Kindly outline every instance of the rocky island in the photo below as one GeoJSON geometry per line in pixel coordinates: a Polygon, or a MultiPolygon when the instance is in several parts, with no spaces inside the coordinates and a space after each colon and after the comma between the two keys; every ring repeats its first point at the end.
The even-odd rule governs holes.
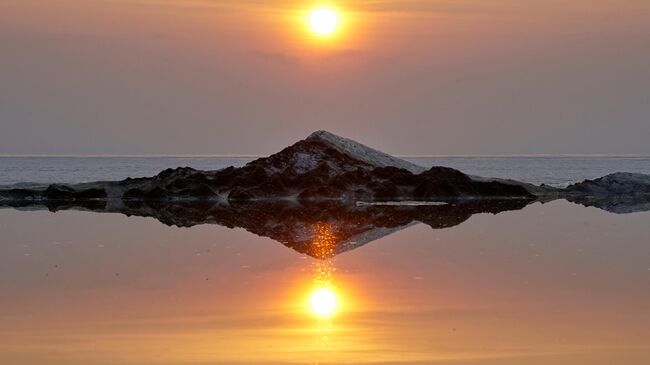
{"type": "Polygon", "coordinates": [[[564,189],[510,180],[469,176],[457,170],[445,167],[424,168],[350,140],[325,131],[319,131],[273,155],[255,160],[240,168],[231,167],[215,171],[201,171],[190,168],[168,169],[153,177],[66,185],[58,184],[29,188],[11,188],[0,190],[0,205],[38,204],[52,206],[76,204],[81,205],[123,206],[128,202],[211,202],[227,206],[235,202],[268,201],[287,201],[302,202],[335,201],[347,204],[394,201],[399,202],[409,201],[446,203],[467,200],[497,200],[512,199],[528,201],[546,201],[562,198],[588,205],[608,207],[608,200],[623,201],[645,208],[650,194],[650,175],[620,173],[572,185],[564,189]]]}

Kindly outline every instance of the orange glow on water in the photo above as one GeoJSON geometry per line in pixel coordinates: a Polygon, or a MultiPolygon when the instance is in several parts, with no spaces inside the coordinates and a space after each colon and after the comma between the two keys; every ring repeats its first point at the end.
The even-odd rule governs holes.
{"type": "Polygon", "coordinates": [[[345,236],[335,220],[307,225],[311,244],[329,259],[313,259],[239,230],[216,230],[209,227],[175,231],[148,220],[133,220],[113,215],[26,213],[0,210],[8,243],[23,241],[29,245],[2,245],[2,269],[14,275],[0,278],[5,296],[0,304],[0,364],[51,365],[113,364],[112,358],[125,365],[182,363],[195,364],[218,363],[336,363],[501,364],[524,365],[551,363],[561,365],[618,363],[647,364],[649,331],[647,280],[636,268],[646,271],[646,247],[628,242],[642,242],[647,233],[646,216],[623,222],[609,215],[561,204],[534,205],[528,214],[544,214],[549,229],[536,230],[537,220],[525,221],[514,215],[478,216],[462,228],[433,231],[427,226],[414,227],[331,259],[332,242],[345,236]],[[557,263],[558,245],[545,245],[551,239],[561,241],[565,225],[581,227],[561,252],[585,252],[566,256],[567,262],[557,263]],[[615,238],[627,254],[611,258],[627,265],[603,265],[599,249],[615,238]],[[66,233],[63,243],[52,245],[52,231],[66,233]],[[95,237],[102,237],[102,248],[95,244],[95,237]],[[587,217],[596,224],[580,225],[587,217]],[[542,253],[531,262],[531,251],[542,253]],[[81,224],[93,233],[77,230],[81,224]]]}

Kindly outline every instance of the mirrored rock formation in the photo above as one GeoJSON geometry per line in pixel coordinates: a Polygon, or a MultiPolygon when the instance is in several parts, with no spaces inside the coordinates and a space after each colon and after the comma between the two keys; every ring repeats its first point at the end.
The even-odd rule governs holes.
{"type": "Polygon", "coordinates": [[[18,209],[46,209],[54,212],[64,210],[81,210],[102,213],[120,213],[130,216],[151,217],[169,226],[188,227],[205,224],[215,224],[230,228],[242,228],[257,235],[273,239],[299,252],[316,258],[325,259],[359,247],[412,225],[422,223],[434,229],[442,229],[459,225],[475,214],[486,213],[495,214],[505,211],[523,209],[531,200],[503,200],[484,200],[460,202],[437,205],[374,205],[362,206],[342,204],[334,201],[305,204],[293,202],[250,202],[233,205],[205,202],[167,202],[145,201],[119,202],[91,201],[68,204],[18,204],[13,206],[18,209]]]}

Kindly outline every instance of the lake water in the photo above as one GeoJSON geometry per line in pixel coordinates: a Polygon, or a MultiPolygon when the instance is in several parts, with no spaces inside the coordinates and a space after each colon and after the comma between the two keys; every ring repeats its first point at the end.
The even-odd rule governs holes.
{"type": "MultiPolygon", "coordinates": [[[[0,186],[21,183],[70,183],[109,180],[120,180],[130,177],[139,177],[152,176],[167,168],[183,167],[187,166],[203,170],[214,170],[232,166],[240,167],[253,159],[249,157],[0,157],[0,186]]],[[[487,177],[510,178],[538,184],[544,183],[559,186],[588,179],[592,179],[616,172],[634,172],[650,174],[650,156],[623,157],[619,156],[595,156],[591,157],[424,157],[407,159],[424,167],[445,166],[456,168],[466,173],[487,177]]]]}
{"type": "MultiPolygon", "coordinates": [[[[616,214],[559,200],[544,204],[507,203],[496,208],[483,206],[379,207],[353,208],[245,206],[222,210],[207,206],[134,207],[109,213],[72,210],[0,209],[0,365],[340,364],[599,365],[609,364],[648,365],[650,358],[650,212],[616,214]]],[[[245,159],[48,159],[0,159],[4,185],[24,181],[80,181],[152,174],[176,164],[215,169],[231,163],[245,163],[245,159]]],[[[615,170],[648,171],[648,159],[539,159],[449,158],[421,161],[422,165],[447,164],[475,174],[537,179],[560,184],[615,170]],[[546,166],[541,172],[530,166],[546,166]]]]}

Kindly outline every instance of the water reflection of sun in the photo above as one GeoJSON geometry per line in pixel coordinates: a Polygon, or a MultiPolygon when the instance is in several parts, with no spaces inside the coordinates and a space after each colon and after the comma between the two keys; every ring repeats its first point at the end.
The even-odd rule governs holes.
{"type": "Polygon", "coordinates": [[[333,231],[331,224],[327,223],[319,222],[314,224],[313,231],[314,229],[314,236],[311,243],[311,251],[314,257],[322,259],[330,258],[334,255],[335,251],[337,238],[333,231]]]}
{"type": "Polygon", "coordinates": [[[325,319],[330,318],[335,315],[338,309],[340,301],[340,296],[337,291],[333,281],[333,276],[335,269],[332,257],[335,252],[336,242],[336,236],[333,232],[332,226],[327,223],[316,223],[314,226],[314,237],[311,245],[312,252],[315,257],[326,260],[319,260],[313,263],[314,276],[313,281],[313,287],[309,295],[309,311],[318,317],[325,319]]]}
{"type": "Polygon", "coordinates": [[[332,317],[335,313],[337,309],[338,305],[338,300],[336,292],[332,288],[326,287],[322,287],[314,290],[310,296],[310,308],[313,314],[323,318],[327,318],[332,317]]]}

